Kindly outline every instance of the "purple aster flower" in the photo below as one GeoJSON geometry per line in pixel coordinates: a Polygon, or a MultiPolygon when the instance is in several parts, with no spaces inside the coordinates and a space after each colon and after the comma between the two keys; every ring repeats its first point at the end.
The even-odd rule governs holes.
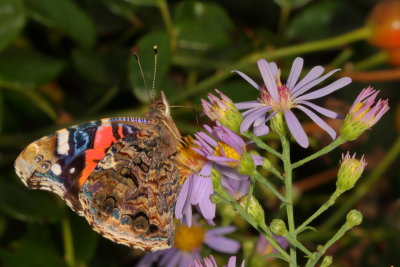
{"type": "MultiPolygon", "coordinates": [[[[248,175],[240,175],[233,167],[239,166],[241,156],[246,152],[246,144],[242,139],[232,131],[222,125],[218,125],[212,128],[205,124],[206,129],[215,139],[202,132],[196,134],[196,141],[187,137],[185,146],[179,149],[178,161],[184,165],[191,167],[181,171],[182,177],[187,177],[177,198],[175,209],[175,217],[185,224],[191,227],[192,215],[192,205],[196,207],[209,224],[213,225],[213,219],[215,216],[216,205],[209,199],[214,192],[211,176],[211,172],[213,168],[220,172],[222,177],[223,185],[227,187],[228,192],[233,192],[240,191],[238,187],[243,183],[235,183],[230,180],[239,180],[245,184],[249,181],[248,175]]],[[[263,164],[263,158],[253,154],[251,158],[256,166],[263,164]]]]}
{"type": "Polygon", "coordinates": [[[157,261],[157,266],[162,267],[172,267],[176,266],[181,267],[186,267],[191,265],[196,259],[200,261],[201,257],[199,253],[203,245],[206,245],[216,251],[229,254],[236,253],[240,248],[240,243],[223,235],[231,233],[235,231],[236,227],[221,227],[208,230],[203,225],[196,225],[189,227],[182,225],[177,227],[176,232],[175,242],[173,247],[169,249],[153,252],[155,253],[146,254],[138,264],[137,267],[145,267],[150,266],[157,261]]]}
{"type": "MultiPolygon", "coordinates": [[[[218,266],[213,256],[211,254],[210,256],[203,259],[203,261],[199,260],[201,259],[197,259],[189,266],[192,267],[218,267],[218,266]]],[[[231,256],[229,259],[228,264],[226,265],[223,266],[225,267],[236,267],[236,256],[231,256]]],[[[244,267],[245,261],[243,261],[241,265],[241,267],[244,267]]]]}
{"type": "Polygon", "coordinates": [[[313,68],[298,82],[303,66],[303,59],[298,57],[294,61],[286,84],[282,84],[280,80],[280,72],[274,62],[268,63],[265,59],[258,60],[258,65],[264,84],[260,86],[245,74],[239,71],[234,71],[242,77],[260,92],[260,97],[258,100],[239,103],[235,106],[240,110],[248,110],[243,113],[244,118],[240,128],[240,132],[245,132],[253,125],[254,134],[258,136],[267,134],[269,130],[265,123],[278,113],[283,113],[289,130],[297,142],[303,147],[308,147],[309,143],[307,136],[299,121],[291,109],[298,109],[303,112],[330,135],[334,140],[336,137],[336,132],[324,121],[315,112],[319,113],[330,118],[340,118],[338,114],[315,104],[310,101],[327,95],[347,85],[351,82],[350,78],[344,77],[324,87],[311,92],[308,91],[326,79],[340,69],[335,69],[322,76],[324,68],[319,65],[313,68]]]}
{"type": "MultiPolygon", "coordinates": [[[[260,235],[257,242],[256,246],[256,250],[257,254],[261,255],[265,255],[273,253],[277,253],[278,251],[272,246],[268,240],[266,240],[264,236],[260,235]]],[[[288,248],[289,247],[289,243],[285,237],[281,236],[276,236],[275,234],[274,238],[277,243],[284,249],[288,248]]]]}

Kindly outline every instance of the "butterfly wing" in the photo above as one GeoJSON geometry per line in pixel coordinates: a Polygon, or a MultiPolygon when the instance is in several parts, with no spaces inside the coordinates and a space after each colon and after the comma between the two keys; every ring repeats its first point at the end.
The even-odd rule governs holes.
{"type": "Polygon", "coordinates": [[[174,158],[176,151],[176,140],[162,124],[151,129],[139,131],[117,141],[108,151],[106,155],[100,162],[83,185],[79,194],[85,216],[94,230],[115,242],[148,251],[153,251],[170,247],[173,243],[174,231],[173,212],[177,195],[180,188],[179,180],[180,176],[174,158]]]}
{"type": "Polygon", "coordinates": [[[44,137],[30,144],[18,157],[15,162],[15,168],[17,174],[28,188],[47,190],[54,192],[60,196],[66,201],[67,205],[80,215],[82,215],[82,208],[78,196],[79,190],[81,186],[98,163],[104,156],[109,147],[121,138],[133,134],[140,128],[150,127],[153,123],[151,119],[133,118],[111,118],[85,123],[60,130],[53,134],[44,137]]]}

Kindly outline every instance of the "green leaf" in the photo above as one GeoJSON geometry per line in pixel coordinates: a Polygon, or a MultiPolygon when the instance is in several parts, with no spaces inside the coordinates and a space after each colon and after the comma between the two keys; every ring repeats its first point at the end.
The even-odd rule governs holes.
{"type": "Polygon", "coordinates": [[[305,5],[312,0],[274,0],[276,4],[280,6],[281,7],[285,7],[285,6],[293,8],[297,8],[301,7],[305,5]]]}
{"type": "Polygon", "coordinates": [[[52,267],[57,266],[62,267],[66,267],[64,260],[56,253],[52,247],[46,246],[42,244],[35,241],[27,240],[22,242],[18,242],[16,246],[11,250],[7,250],[3,248],[0,249],[0,255],[2,259],[2,266],[9,267],[27,267],[25,266],[34,267],[52,267]]]}
{"type": "Polygon", "coordinates": [[[22,0],[2,0],[0,3],[0,51],[5,48],[18,37],[21,31],[25,24],[26,18],[25,10],[22,0]]]}
{"type": "Polygon", "coordinates": [[[39,21],[57,29],[63,32],[76,42],[81,46],[88,49],[92,48],[95,42],[96,36],[96,30],[94,25],[90,18],[74,1],[68,0],[25,0],[27,5],[28,6],[33,17],[39,21]]]}
{"type": "Polygon", "coordinates": [[[131,55],[128,64],[128,77],[132,87],[135,96],[143,103],[148,103],[153,81],[154,69],[155,71],[154,62],[154,55],[153,46],[157,44],[158,48],[157,73],[155,83],[155,88],[162,91],[166,82],[166,78],[170,62],[170,52],[168,35],[164,32],[156,31],[148,34],[138,41],[138,46],[140,49],[139,54],[140,60],[147,86],[147,90],[146,88],[137,62],[133,55],[131,55]]]}
{"type": "Polygon", "coordinates": [[[230,18],[227,14],[225,10],[215,3],[195,1],[183,1],[178,6],[175,13],[176,29],[178,33],[179,45],[181,47],[196,50],[205,50],[213,48],[226,46],[230,40],[229,31],[233,29],[233,24],[230,18]]]}
{"type": "Polygon", "coordinates": [[[64,210],[58,204],[59,202],[55,201],[55,196],[47,192],[33,191],[23,187],[11,184],[2,184],[0,187],[0,209],[7,214],[12,217],[20,220],[32,222],[38,222],[46,220],[51,221],[59,221],[64,215],[64,210]]]}
{"type": "Polygon", "coordinates": [[[64,62],[60,60],[47,57],[40,54],[34,50],[29,48],[11,48],[0,54],[0,82],[14,83],[28,87],[32,87],[40,85],[53,80],[58,76],[65,66],[64,62]]]}
{"type": "Polygon", "coordinates": [[[102,59],[100,55],[91,52],[87,52],[83,50],[79,49],[75,49],[72,53],[72,57],[73,61],[75,67],[81,75],[83,77],[90,81],[100,84],[107,84],[107,70],[102,59]]]}
{"type": "Polygon", "coordinates": [[[144,6],[157,6],[160,0],[125,0],[125,1],[130,3],[132,4],[144,6]]]}
{"type": "Polygon", "coordinates": [[[288,28],[287,32],[288,38],[300,38],[304,41],[320,40],[321,39],[327,38],[341,34],[351,30],[357,27],[361,24],[363,19],[360,15],[348,2],[339,0],[332,0],[328,1],[322,1],[308,7],[309,8],[304,9],[293,18],[288,28]]]}
{"type": "Polygon", "coordinates": [[[75,256],[77,260],[85,263],[89,261],[94,255],[96,251],[99,235],[99,234],[92,229],[84,218],[80,217],[73,213],[70,217],[72,228],[72,233],[74,246],[75,256]]]}

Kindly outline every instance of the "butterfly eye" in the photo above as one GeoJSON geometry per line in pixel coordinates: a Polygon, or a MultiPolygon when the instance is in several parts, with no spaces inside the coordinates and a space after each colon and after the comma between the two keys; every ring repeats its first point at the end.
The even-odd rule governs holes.
{"type": "Polygon", "coordinates": [[[41,155],[36,155],[34,158],[34,162],[37,163],[41,162],[43,158],[43,156],[41,155]]]}

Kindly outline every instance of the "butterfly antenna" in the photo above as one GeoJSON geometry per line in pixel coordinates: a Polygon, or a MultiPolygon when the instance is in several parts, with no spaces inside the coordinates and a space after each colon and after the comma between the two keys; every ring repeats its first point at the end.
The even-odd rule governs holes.
{"type": "Polygon", "coordinates": [[[151,93],[153,100],[156,94],[155,87],[156,76],[157,72],[157,67],[158,51],[158,46],[156,45],[153,46],[154,56],[154,70],[152,86],[151,93]]]}
{"type": "Polygon", "coordinates": [[[139,56],[137,47],[133,47],[131,50],[131,51],[134,56],[136,60],[142,77],[144,85],[150,101],[151,102],[153,98],[152,97],[148,92],[149,91],[147,85],[143,70],[141,64],[140,58],[139,56]]]}

